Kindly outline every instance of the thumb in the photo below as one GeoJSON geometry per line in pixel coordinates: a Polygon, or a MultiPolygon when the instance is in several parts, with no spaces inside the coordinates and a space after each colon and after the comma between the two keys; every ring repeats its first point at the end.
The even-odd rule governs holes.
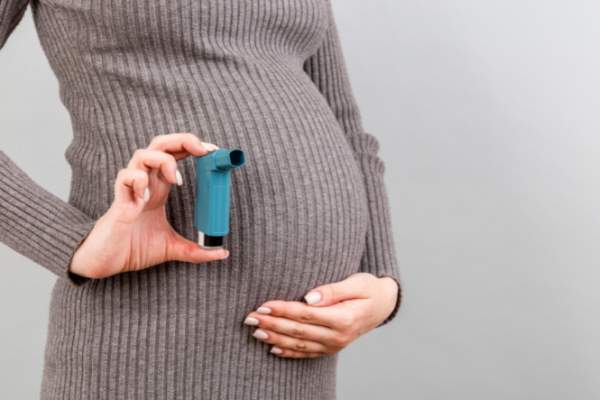
{"type": "Polygon", "coordinates": [[[176,233],[174,238],[168,247],[168,260],[174,260],[195,263],[201,263],[228,258],[229,252],[224,249],[203,249],[197,243],[184,238],[176,233]]]}
{"type": "Polygon", "coordinates": [[[305,297],[306,304],[313,306],[329,306],[346,300],[368,298],[370,290],[370,285],[369,278],[373,275],[362,273],[357,273],[340,282],[320,286],[310,291],[305,297]]]}

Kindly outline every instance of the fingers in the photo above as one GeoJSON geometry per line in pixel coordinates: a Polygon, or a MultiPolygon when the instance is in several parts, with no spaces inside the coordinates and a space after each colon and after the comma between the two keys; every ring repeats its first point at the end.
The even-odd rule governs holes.
{"type": "Polygon", "coordinates": [[[132,195],[146,202],[148,201],[150,195],[148,190],[149,178],[147,173],[138,169],[128,168],[119,171],[115,184],[115,200],[118,202],[131,201],[133,200],[132,195]]]}
{"type": "Polygon", "coordinates": [[[285,349],[299,352],[310,353],[316,353],[325,354],[331,352],[328,348],[322,344],[314,341],[299,339],[264,329],[257,329],[253,335],[255,338],[269,344],[272,344],[283,350],[285,349]]]}
{"type": "Polygon", "coordinates": [[[161,171],[164,178],[170,183],[180,185],[184,182],[178,170],[176,159],[171,155],[160,151],[144,149],[140,149],[135,152],[128,165],[128,168],[135,168],[149,173],[151,169],[156,169],[161,171]]]}
{"type": "Polygon", "coordinates": [[[280,357],[287,358],[315,358],[321,356],[326,355],[326,353],[311,352],[307,352],[297,351],[289,349],[281,348],[274,346],[270,352],[280,357]]]}
{"type": "Polygon", "coordinates": [[[209,250],[201,248],[197,243],[186,239],[173,231],[172,237],[169,239],[167,259],[170,260],[175,260],[193,263],[201,263],[228,258],[229,252],[224,249],[215,249],[209,250]]]}
{"type": "Polygon", "coordinates": [[[335,332],[324,326],[308,324],[285,318],[265,315],[255,312],[248,315],[245,321],[247,325],[257,326],[262,329],[274,332],[298,339],[308,340],[323,343],[329,343],[335,332]]]}
{"type": "MultiPolygon", "coordinates": [[[[262,304],[256,311],[249,314],[244,323],[259,328],[254,333],[254,338],[276,346],[271,351],[277,355],[284,357],[299,358],[314,357],[325,354],[334,354],[346,347],[359,336],[353,331],[357,330],[358,314],[349,302],[332,305],[328,307],[313,307],[297,302],[273,301],[262,304]]],[[[366,300],[357,300],[361,302],[366,300]]]]}
{"type": "Polygon", "coordinates": [[[139,169],[147,173],[152,169],[160,170],[166,181],[172,184],[183,185],[183,179],[181,174],[178,170],[177,161],[187,157],[191,154],[197,156],[202,156],[220,148],[210,143],[202,143],[201,140],[191,133],[179,133],[175,134],[161,135],[155,137],[151,142],[147,149],[140,149],[135,152],[127,167],[139,169]]]}
{"type": "Polygon", "coordinates": [[[310,291],[305,297],[307,304],[319,307],[327,306],[347,300],[356,299],[364,299],[372,297],[374,288],[376,287],[377,279],[374,275],[366,273],[359,273],[353,275],[342,281],[337,283],[329,284],[318,287],[310,291]]]}
{"type": "Polygon", "coordinates": [[[269,315],[275,317],[281,317],[307,324],[318,325],[330,328],[332,316],[330,311],[324,308],[319,308],[311,307],[304,303],[297,302],[275,301],[270,301],[261,305],[255,315],[269,315]]]}
{"type": "Polygon", "coordinates": [[[176,160],[180,160],[190,155],[198,156],[202,156],[208,153],[219,149],[219,147],[213,144],[203,142],[196,136],[190,133],[175,133],[171,134],[155,136],[148,147],[148,150],[152,150],[170,153],[176,160]]]}

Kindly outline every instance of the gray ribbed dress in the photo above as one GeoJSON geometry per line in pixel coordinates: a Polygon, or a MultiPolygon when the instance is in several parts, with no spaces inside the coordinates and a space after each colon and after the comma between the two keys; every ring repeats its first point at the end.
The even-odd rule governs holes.
{"type": "MultiPolygon", "coordinates": [[[[265,301],[276,299],[301,301],[306,292],[319,285],[339,281],[358,271],[399,279],[381,160],[376,137],[364,132],[348,81],[329,0],[36,0],[31,3],[40,41],[60,84],[60,95],[72,119],[73,140],[65,155],[72,168],[72,186],[67,204],[32,182],[5,154],[0,152],[0,240],[59,276],[52,294],[42,391],[42,399],[335,399],[336,355],[300,360],[278,358],[268,352],[270,346],[251,337],[252,328],[242,324],[245,316],[265,301]],[[229,259],[197,265],[175,262],[95,281],[71,275],[66,270],[73,252],[112,203],[116,173],[126,166],[135,149],[145,148],[155,135],[190,131],[205,141],[227,148],[241,148],[247,153],[247,164],[232,175],[231,228],[224,245],[230,252],[229,259]]],[[[172,188],[167,207],[168,220],[181,235],[197,241],[193,220],[195,174],[193,157],[179,162],[185,185],[172,188]]],[[[30,0],[0,0],[0,48],[21,18],[30,0]]]]}

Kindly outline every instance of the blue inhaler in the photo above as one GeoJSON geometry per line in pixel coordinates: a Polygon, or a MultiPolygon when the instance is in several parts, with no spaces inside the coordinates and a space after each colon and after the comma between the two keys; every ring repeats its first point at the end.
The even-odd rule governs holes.
{"type": "Polygon", "coordinates": [[[225,149],[221,149],[197,158],[196,171],[195,226],[199,232],[199,238],[198,242],[201,247],[207,249],[214,249],[223,247],[223,238],[229,231],[230,197],[230,179],[232,170],[245,165],[245,155],[243,151],[238,149],[231,150],[225,149]]]}

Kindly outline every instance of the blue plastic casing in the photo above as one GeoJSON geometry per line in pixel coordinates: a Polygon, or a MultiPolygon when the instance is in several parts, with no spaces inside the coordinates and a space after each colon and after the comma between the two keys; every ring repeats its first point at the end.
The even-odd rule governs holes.
{"type": "Polygon", "coordinates": [[[243,151],[238,149],[220,149],[201,157],[197,157],[196,170],[195,227],[201,232],[210,236],[224,236],[228,234],[229,230],[230,196],[230,179],[232,169],[245,165],[245,155],[243,151]]]}

